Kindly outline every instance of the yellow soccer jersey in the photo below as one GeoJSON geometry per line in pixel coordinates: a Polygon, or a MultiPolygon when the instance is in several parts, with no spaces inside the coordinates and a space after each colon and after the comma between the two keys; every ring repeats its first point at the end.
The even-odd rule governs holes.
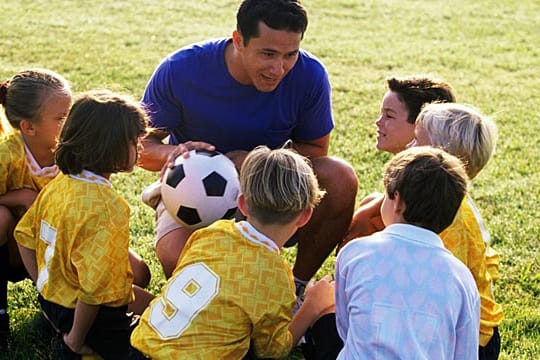
{"type": "Polygon", "coordinates": [[[133,300],[132,284],[133,276],[128,257],[129,239],[129,207],[125,200],[114,191],[109,181],[99,176],[86,171],[77,176],[60,174],[40,192],[34,203],[19,222],[14,233],[17,242],[24,247],[35,250],[38,270],[37,289],[44,299],[68,308],[74,308],[78,299],[88,304],[114,306],[125,305],[133,300]]]}
{"type": "Polygon", "coordinates": [[[287,355],[292,346],[292,335],[288,330],[292,309],[295,299],[292,272],[284,260],[280,257],[279,250],[273,242],[246,222],[235,223],[231,220],[223,220],[196,232],[191,236],[182,253],[174,273],[161,292],[145,311],[131,338],[132,345],[154,359],[241,359],[247,352],[252,341],[257,357],[281,358],[287,355]]]}
{"type": "MultiPolygon", "coordinates": [[[[0,194],[4,194],[9,191],[24,188],[30,188],[39,191],[58,174],[58,169],[56,165],[49,167],[41,168],[37,163],[30,151],[25,145],[20,133],[16,131],[10,134],[5,138],[0,141],[0,194]]],[[[21,211],[18,215],[23,215],[21,211]]]]}
{"type": "Polygon", "coordinates": [[[504,317],[501,305],[495,302],[492,287],[494,276],[496,276],[499,262],[498,255],[489,245],[489,235],[485,229],[481,218],[470,198],[466,197],[463,201],[453,222],[440,236],[446,248],[450,251],[469,268],[475,280],[480,294],[481,302],[480,343],[481,347],[487,345],[493,334],[493,328],[500,325],[504,317]]]}
{"type": "Polygon", "coordinates": [[[13,129],[6,118],[1,114],[0,115],[0,140],[4,138],[8,135],[13,132],[13,129]]]}

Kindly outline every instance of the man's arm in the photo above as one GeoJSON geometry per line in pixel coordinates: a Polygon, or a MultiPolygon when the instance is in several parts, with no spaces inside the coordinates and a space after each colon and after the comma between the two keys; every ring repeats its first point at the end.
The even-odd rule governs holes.
{"type": "MultiPolygon", "coordinates": [[[[311,141],[307,142],[293,142],[292,144],[294,149],[302,155],[308,158],[313,158],[326,156],[328,152],[329,142],[329,135],[325,135],[327,136],[311,141]]],[[[226,156],[232,160],[236,167],[238,171],[240,171],[242,164],[249,152],[250,151],[238,150],[227,152],[226,156]]]]}
{"type": "Polygon", "coordinates": [[[161,141],[169,134],[163,131],[155,131],[151,134],[146,136],[142,141],[143,150],[140,154],[138,165],[147,170],[154,171],[160,171],[168,158],[169,154],[173,151],[176,146],[165,144],[161,141]]]}
{"type": "Polygon", "coordinates": [[[182,144],[174,145],[164,144],[161,140],[168,135],[166,132],[154,132],[154,133],[145,137],[142,141],[143,150],[140,154],[138,165],[147,170],[164,172],[163,166],[172,167],[175,159],[179,156],[183,156],[187,157],[188,152],[195,149],[213,151],[215,150],[215,146],[204,142],[194,141],[188,141],[182,144]]]}
{"type": "Polygon", "coordinates": [[[313,158],[327,156],[328,154],[330,136],[329,134],[325,136],[311,141],[303,141],[305,142],[297,141],[293,142],[293,147],[302,155],[308,158],[313,158]]]}

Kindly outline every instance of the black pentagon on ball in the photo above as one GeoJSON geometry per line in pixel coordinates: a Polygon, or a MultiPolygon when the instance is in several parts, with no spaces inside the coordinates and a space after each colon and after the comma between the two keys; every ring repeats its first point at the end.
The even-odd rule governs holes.
{"type": "Polygon", "coordinates": [[[221,154],[221,153],[216,151],[202,150],[195,150],[196,153],[202,155],[208,156],[209,157],[213,157],[221,154]]]}
{"type": "Polygon", "coordinates": [[[177,217],[185,223],[190,226],[195,225],[201,222],[202,221],[196,209],[184,206],[180,206],[180,207],[177,212],[177,217]]]}
{"type": "Polygon", "coordinates": [[[173,167],[169,170],[168,175],[166,181],[167,184],[173,188],[177,188],[176,187],[181,180],[184,179],[185,175],[183,164],[179,164],[179,165],[173,167]]]}
{"type": "Polygon", "coordinates": [[[217,172],[214,171],[211,173],[202,180],[207,197],[208,196],[223,196],[227,185],[227,180],[217,172]]]}

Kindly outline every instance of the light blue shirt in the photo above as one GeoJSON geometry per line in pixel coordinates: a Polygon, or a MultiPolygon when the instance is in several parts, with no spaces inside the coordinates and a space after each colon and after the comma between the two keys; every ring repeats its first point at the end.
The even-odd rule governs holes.
{"type": "Polygon", "coordinates": [[[470,271],[444,247],[438,235],[426,229],[406,224],[392,224],[382,231],[371,236],[352,241],[341,250],[336,261],[336,315],[338,331],[344,342],[344,347],[337,359],[477,359],[480,312],[479,294],[470,271]]]}

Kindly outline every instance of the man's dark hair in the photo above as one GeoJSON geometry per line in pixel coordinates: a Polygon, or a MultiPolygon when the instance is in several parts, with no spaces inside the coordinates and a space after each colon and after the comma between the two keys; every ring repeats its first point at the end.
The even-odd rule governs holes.
{"type": "Polygon", "coordinates": [[[307,13],[300,0],[244,0],[239,7],[237,14],[237,29],[242,35],[246,46],[250,39],[259,36],[259,22],[261,21],[271,28],[277,30],[283,30],[296,33],[304,34],[308,24],[307,13]]]}

